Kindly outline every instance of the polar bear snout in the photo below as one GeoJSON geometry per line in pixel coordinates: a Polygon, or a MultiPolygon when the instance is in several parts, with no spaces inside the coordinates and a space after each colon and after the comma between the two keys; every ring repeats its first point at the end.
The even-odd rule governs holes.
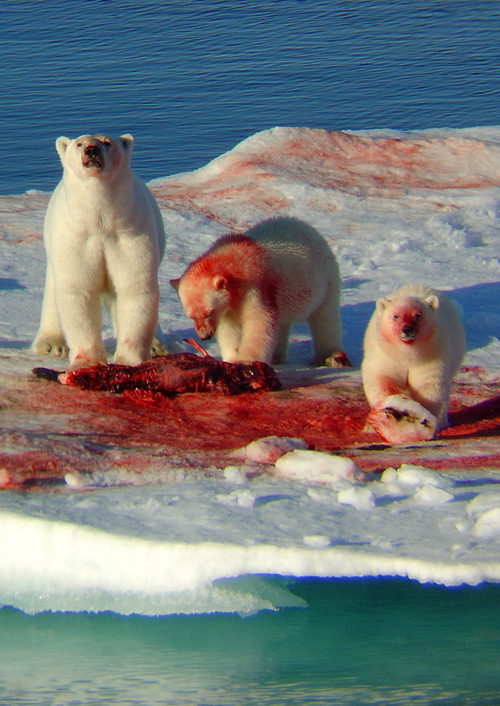
{"type": "Polygon", "coordinates": [[[92,143],[85,146],[82,153],[82,165],[88,169],[97,169],[102,170],[105,165],[105,161],[102,147],[97,143],[92,143]]]}
{"type": "Polygon", "coordinates": [[[90,158],[94,158],[100,155],[100,149],[95,145],[89,145],[84,149],[85,156],[90,158]]]}
{"type": "Polygon", "coordinates": [[[216,329],[216,322],[212,320],[207,319],[200,322],[196,321],[194,323],[195,330],[200,339],[204,341],[209,340],[214,336],[216,329]]]}
{"type": "Polygon", "coordinates": [[[413,342],[417,335],[417,331],[415,327],[406,323],[401,330],[400,337],[403,342],[413,342]]]}

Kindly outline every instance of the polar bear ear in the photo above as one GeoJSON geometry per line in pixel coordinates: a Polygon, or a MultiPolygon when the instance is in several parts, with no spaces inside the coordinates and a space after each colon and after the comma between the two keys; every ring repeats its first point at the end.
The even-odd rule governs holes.
{"type": "Polygon", "coordinates": [[[127,133],[128,134],[121,135],[119,139],[123,148],[126,153],[131,154],[133,149],[134,142],[134,138],[131,134],[127,133]]]}
{"type": "Polygon", "coordinates": [[[425,300],[425,302],[431,309],[436,310],[439,308],[439,300],[437,296],[435,295],[429,295],[425,300]]]}
{"type": "Polygon", "coordinates": [[[228,282],[226,278],[222,275],[215,275],[213,279],[213,286],[216,291],[227,290],[228,288],[228,282]]]}
{"type": "Polygon", "coordinates": [[[180,278],[178,279],[171,279],[170,282],[171,286],[177,291],[178,291],[180,283],[180,278]]]}
{"type": "Polygon", "coordinates": [[[376,309],[378,312],[382,312],[388,305],[390,302],[390,300],[386,298],[382,298],[376,301],[376,309]]]}
{"type": "Polygon", "coordinates": [[[63,136],[57,138],[55,143],[56,149],[61,161],[64,165],[64,156],[68,146],[71,142],[71,139],[63,136]]]}

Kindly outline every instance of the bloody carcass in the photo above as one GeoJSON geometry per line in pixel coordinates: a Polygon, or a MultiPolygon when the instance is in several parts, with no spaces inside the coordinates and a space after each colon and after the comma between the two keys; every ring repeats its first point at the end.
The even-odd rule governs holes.
{"type": "Polygon", "coordinates": [[[97,365],[80,369],[67,373],[62,373],[46,368],[34,368],[33,373],[38,377],[57,381],[70,386],[74,386],[87,390],[104,390],[120,393],[139,390],[155,394],[170,395],[179,393],[217,391],[230,395],[261,390],[281,390],[281,384],[275,370],[264,362],[254,362],[250,364],[221,362],[212,357],[192,339],[187,339],[202,355],[188,352],[164,355],[136,366],[116,365],[97,365]]]}

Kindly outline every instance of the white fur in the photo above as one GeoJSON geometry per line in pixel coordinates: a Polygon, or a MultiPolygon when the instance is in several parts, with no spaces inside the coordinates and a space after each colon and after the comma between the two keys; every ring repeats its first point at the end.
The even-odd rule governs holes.
{"type": "Polygon", "coordinates": [[[311,331],[314,348],[314,364],[337,366],[350,364],[342,350],[340,310],[340,275],[336,260],[326,241],[313,227],[297,219],[281,217],[264,221],[249,230],[245,235],[263,247],[263,255],[242,250],[242,254],[237,256],[228,277],[211,272],[204,274],[203,268],[190,267],[180,280],[172,280],[188,316],[194,320],[197,333],[203,338],[216,337],[223,360],[230,362],[247,362],[255,360],[277,363],[286,363],[290,328],[293,322],[307,321],[311,331]],[[231,286],[231,274],[238,280],[238,297],[233,296],[236,289],[231,286]],[[271,284],[276,300],[271,302],[266,292],[271,284]],[[201,315],[205,310],[209,314],[203,319],[201,315]]]}
{"type": "Polygon", "coordinates": [[[278,363],[287,361],[288,342],[291,325],[295,322],[308,321],[314,348],[314,364],[319,365],[329,364],[334,365],[333,357],[342,351],[342,343],[340,309],[341,277],[336,259],[327,243],[315,228],[305,222],[292,218],[276,218],[260,223],[248,231],[247,235],[264,246],[269,257],[271,270],[278,283],[278,335],[274,358],[278,363]]]}
{"type": "Polygon", "coordinates": [[[437,417],[439,430],[447,426],[447,415],[452,379],[459,368],[465,352],[465,334],[460,318],[453,304],[443,293],[420,284],[410,284],[402,287],[387,298],[379,300],[366,330],[364,341],[364,357],[361,369],[365,394],[371,406],[382,406],[389,394],[403,392],[437,417]],[[382,327],[388,326],[396,307],[407,301],[413,303],[417,300],[421,303],[422,321],[428,328],[428,337],[421,341],[417,338],[413,344],[408,345],[398,340],[388,340],[382,334],[382,327]]]}
{"type": "Polygon", "coordinates": [[[64,169],[62,179],[51,197],[44,224],[44,240],[47,257],[47,271],[40,326],[31,350],[40,355],[64,356],[69,348],[70,369],[107,362],[101,335],[101,298],[109,309],[117,342],[114,362],[126,364],[137,364],[149,358],[158,316],[159,292],[157,274],[165,246],[165,236],[161,213],[149,189],[130,169],[130,158],[133,147],[132,135],[123,135],[117,141],[102,135],[85,135],[73,140],[63,137],[57,138],[56,147],[64,169]],[[101,154],[101,166],[95,167],[88,160],[89,148],[96,145],[101,154]]]}

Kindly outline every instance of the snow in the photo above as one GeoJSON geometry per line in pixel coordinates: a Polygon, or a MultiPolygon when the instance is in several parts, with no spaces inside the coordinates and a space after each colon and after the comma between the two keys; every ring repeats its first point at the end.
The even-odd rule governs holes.
{"type": "MultiPolygon", "coordinates": [[[[500,581],[500,470],[472,471],[459,468],[447,474],[401,462],[378,476],[362,472],[350,458],[305,448],[303,440],[268,437],[228,454],[227,466],[219,477],[192,478],[188,472],[139,474],[129,470],[102,473],[98,465],[89,475],[67,469],[65,488],[48,492],[19,493],[5,488],[0,494],[0,602],[32,613],[43,611],[111,611],[152,615],[217,611],[246,613],[302,605],[288,580],[306,576],[339,577],[396,576],[451,586],[500,581]]],[[[461,311],[468,340],[467,365],[481,367],[483,380],[498,380],[500,353],[500,256],[500,127],[401,134],[389,131],[358,134],[296,128],[277,128],[255,135],[196,172],[156,180],[151,185],[161,207],[168,236],[167,252],[160,274],[160,324],[172,349],[179,350],[192,329],[168,283],[229,228],[240,232],[267,216],[288,214],[311,222],[326,236],[337,256],[343,277],[343,322],[345,350],[355,365],[360,365],[362,337],[375,300],[412,278],[449,292],[461,311]]],[[[48,361],[20,356],[37,331],[45,268],[41,234],[48,194],[30,192],[0,198],[0,370],[9,370],[19,354],[18,370],[28,375],[32,366],[48,361]]],[[[308,359],[308,333],[298,326],[293,335],[290,366],[303,366],[308,359]]],[[[0,486],[7,486],[8,474],[0,467],[0,486]]],[[[105,337],[111,342],[111,328],[106,321],[105,337]]],[[[216,345],[210,342],[208,350],[217,355],[216,345]]]]}
{"type": "Polygon", "coordinates": [[[257,463],[268,463],[273,462],[285,454],[296,449],[306,449],[307,446],[304,440],[295,438],[271,436],[255,440],[243,448],[235,450],[232,454],[233,458],[238,458],[249,461],[253,461],[257,463]]]}
{"type": "Polygon", "coordinates": [[[288,453],[278,459],[275,464],[276,472],[282,476],[308,482],[334,483],[347,479],[355,478],[361,475],[361,471],[351,459],[340,456],[335,456],[312,450],[303,450],[299,449],[288,453]]]}

